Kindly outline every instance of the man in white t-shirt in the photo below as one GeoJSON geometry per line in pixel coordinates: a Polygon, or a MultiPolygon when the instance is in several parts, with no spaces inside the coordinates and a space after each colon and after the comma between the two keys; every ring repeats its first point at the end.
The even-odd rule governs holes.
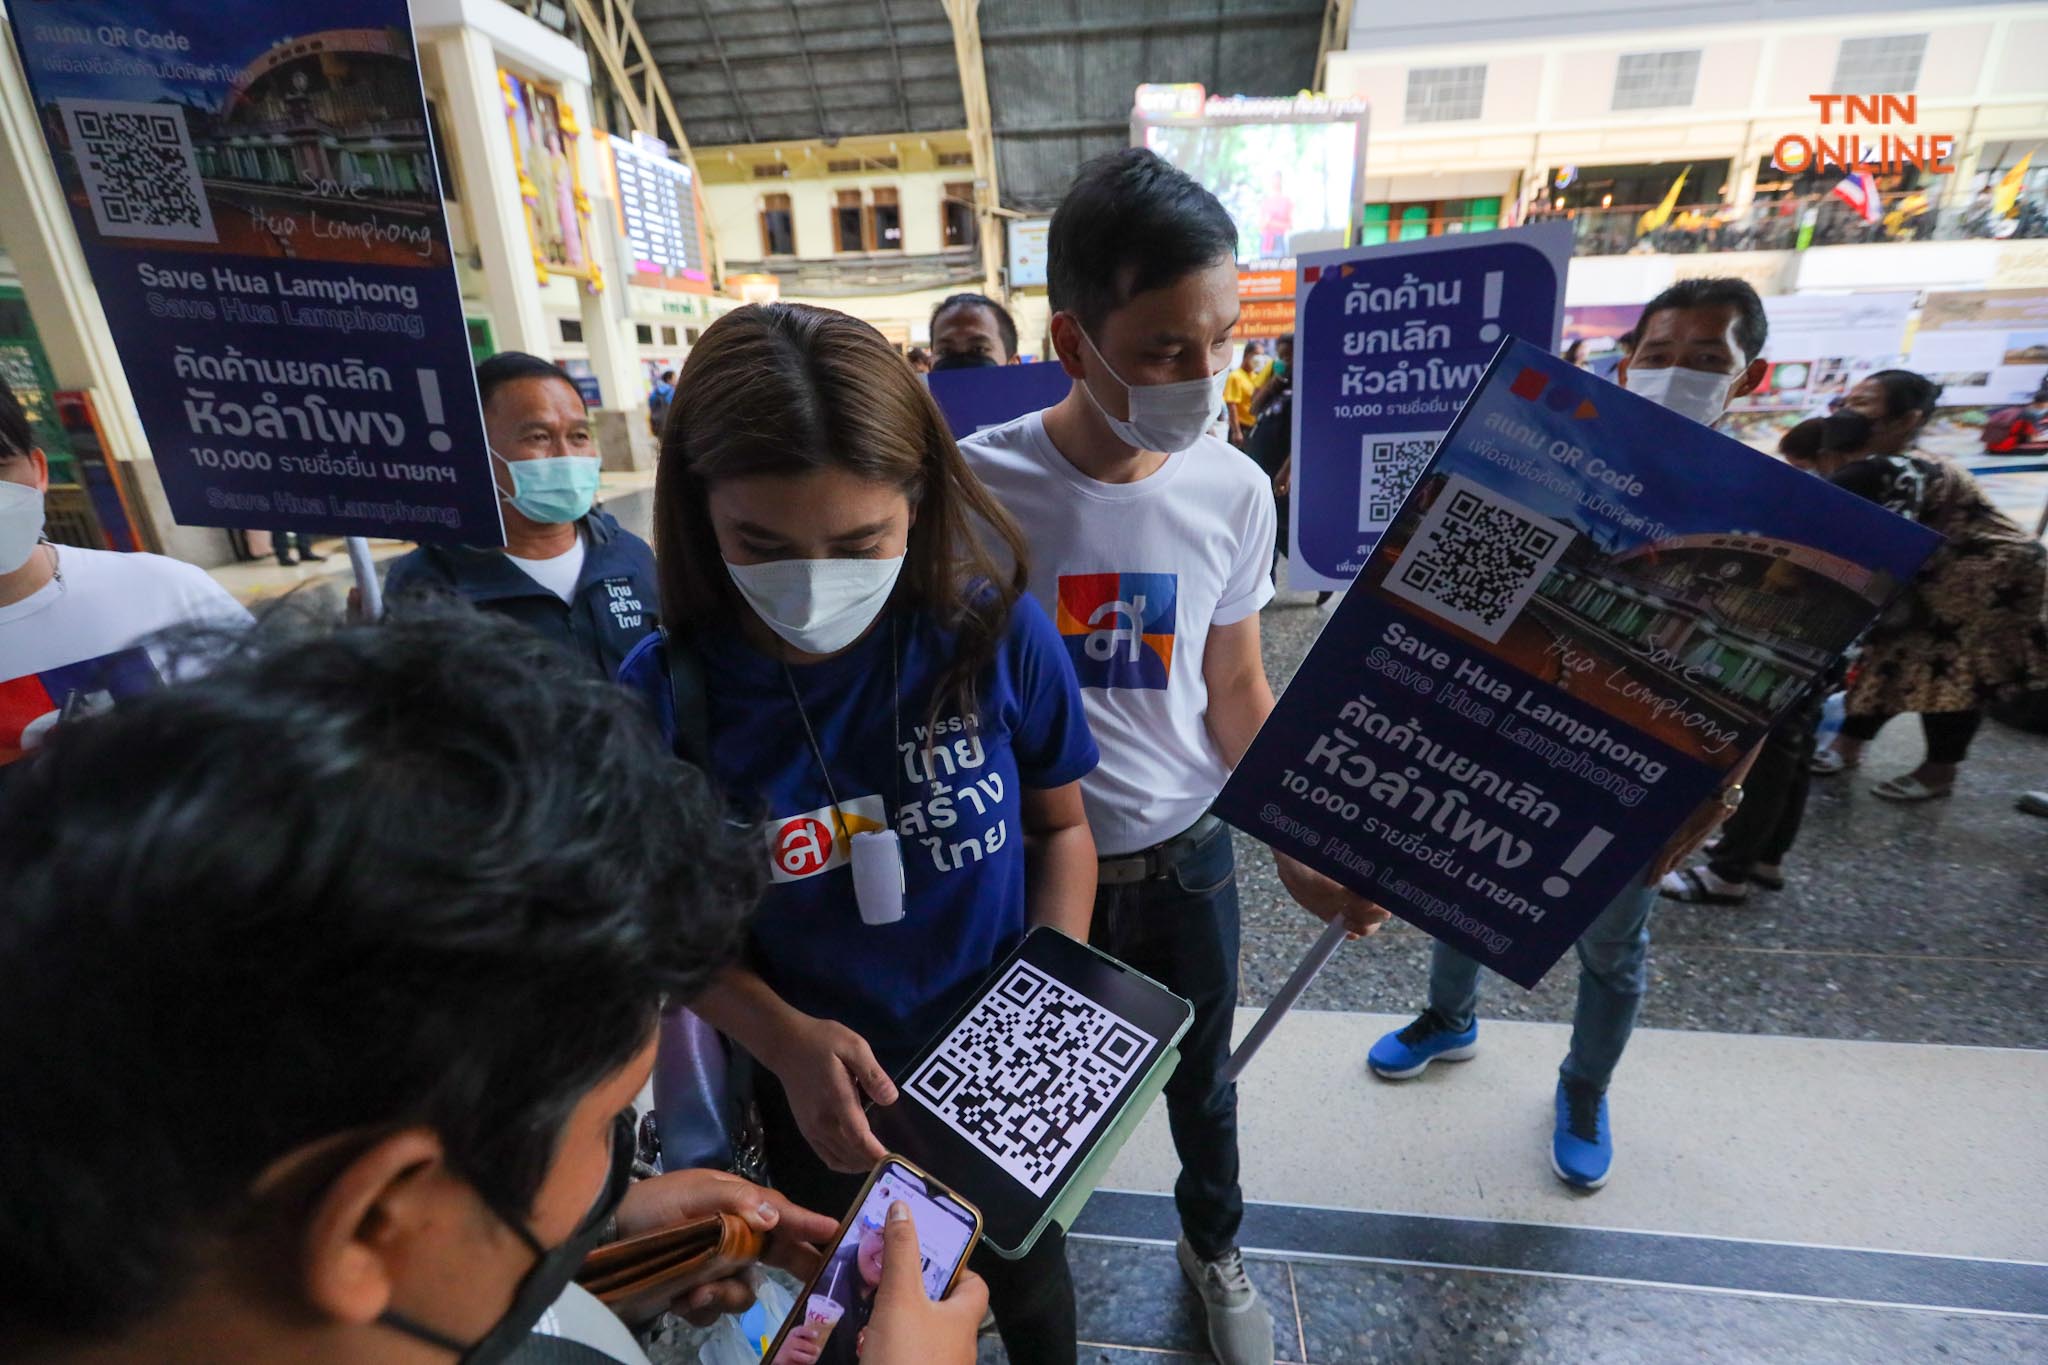
{"type": "MultiPolygon", "coordinates": [[[[1208,809],[1274,704],[1260,652],[1259,611],[1270,598],[1275,514],[1269,479],[1247,456],[1206,432],[1221,402],[1239,312],[1233,222],[1214,196],[1151,152],[1131,148],[1084,165],[1050,225],[1051,342],[1074,386],[1058,405],[975,435],[961,447],[977,473],[1020,524],[1030,542],[1031,591],[1054,618],[1076,668],[1102,764],[1081,786],[1101,859],[1092,942],[1191,1000],[1197,1011],[1166,1093],[1172,1134],[1184,1168],[1175,1189],[1183,1230],[1178,1259],[1207,1306],[1210,1342],[1225,1365],[1272,1361],[1271,1318],[1246,1276],[1236,1242],[1243,1206],[1238,1180],[1235,1087],[1220,1084],[1237,994],[1239,914],[1231,836],[1208,809]]],[[[1279,859],[1280,876],[1292,895],[1324,920],[1341,917],[1358,933],[1376,929],[1386,913],[1291,859],[1279,859]]]]}
{"type": "Polygon", "coordinates": [[[246,625],[250,615],[204,571],[189,563],[145,553],[118,553],[55,545],[43,538],[49,466],[12,391],[0,382],[0,766],[36,746],[67,708],[88,712],[161,684],[174,661],[143,643],[161,631],[184,624],[246,625]]]}

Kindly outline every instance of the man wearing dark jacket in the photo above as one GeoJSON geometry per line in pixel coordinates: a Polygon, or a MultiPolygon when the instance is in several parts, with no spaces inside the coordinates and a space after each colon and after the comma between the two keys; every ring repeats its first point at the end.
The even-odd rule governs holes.
{"type": "Polygon", "coordinates": [[[609,679],[635,644],[657,627],[654,561],[650,547],[593,504],[600,466],[583,397],[565,372],[542,358],[510,351],[484,361],[476,370],[493,467],[504,504],[506,547],[422,546],[392,564],[385,586],[388,598],[441,589],[518,620],[556,641],[609,679]]]}

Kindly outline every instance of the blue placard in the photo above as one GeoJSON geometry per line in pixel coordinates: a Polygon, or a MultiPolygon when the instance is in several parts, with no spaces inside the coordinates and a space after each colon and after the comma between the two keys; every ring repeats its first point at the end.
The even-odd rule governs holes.
{"type": "Polygon", "coordinates": [[[181,523],[501,544],[502,534],[406,0],[331,0],[315,24],[292,28],[271,0],[41,0],[8,7],[33,99],[174,517],[181,523]]]}
{"type": "Polygon", "coordinates": [[[1055,405],[1069,393],[1072,381],[1058,363],[1034,363],[1004,366],[985,366],[936,371],[928,376],[930,392],[939,405],[956,440],[1008,422],[1026,414],[1055,405]]]}
{"type": "Polygon", "coordinates": [[[1514,340],[1504,345],[1220,796],[1215,810],[1230,822],[1316,867],[1526,987],[1534,985],[1781,716],[1864,630],[1941,541],[1934,533],[1560,361],[1547,350],[1514,340]]]}
{"type": "Polygon", "coordinates": [[[1442,237],[1305,255],[1298,264],[1290,588],[1332,589],[1350,583],[1506,334],[1556,344],[1572,237],[1570,224],[1555,223],[1517,230],[1442,237]]]}

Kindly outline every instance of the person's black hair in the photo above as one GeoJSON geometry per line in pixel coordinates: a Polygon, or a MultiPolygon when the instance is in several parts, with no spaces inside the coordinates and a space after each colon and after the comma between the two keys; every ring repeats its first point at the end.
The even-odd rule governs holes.
{"type": "Polygon", "coordinates": [[[289,1207],[249,1198],[250,1182],[282,1157],[324,1139],[422,1125],[440,1135],[450,1166],[498,1209],[529,1210],[573,1107],[648,1043],[662,1002],[688,1001],[732,957],[759,884],[758,834],[731,826],[697,770],[670,757],[635,700],[524,626],[457,604],[420,603],[387,623],[318,630],[268,620],[245,637],[210,636],[209,673],[59,727],[0,782],[0,1097],[0,1358],[28,1339],[67,1341],[110,1332],[162,1309],[184,1290],[214,1236],[275,1237],[290,1259],[310,1187],[289,1207]]]}
{"type": "Polygon", "coordinates": [[[1253,337],[1246,340],[1243,349],[1247,352],[1256,347],[1263,354],[1267,348],[1266,342],[1260,338],[1253,337]]]}
{"type": "Polygon", "coordinates": [[[676,376],[676,371],[673,369],[666,369],[661,372],[660,377],[663,381],[673,381],[676,376]]]}
{"type": "Polygon", "coordinates": [[[8,384],[0,378],[0,460],[27,456],[37,445],[25,412],[8,384]]]}
{"type": "Polygon", "coordinates": [[[1811,417],[1799,422],[1781,435],[1777,446],[1778,454],[1811,464],[1822,451],[1822,437],[1826,419],[1819,417],[1811,417]]]}
{"type": "Polygon", "coordinates": [[[1877,383],[1884,395],[1886,417],[1897,419],[1917,410],[1921,414],[1918,426],[1925,426],[1933,414],[1943,391],[1943,385],[1924,375],[1906,369],[1885,369],[1867,376],[1868,382],[1877,383]]]}
{"type": "Polygon", "coordinates": [[[533,378],[555,379],[567,384],[581,396],[581,392],[572,376],[555,363],[525,352],[507,351],[495,354],[477,365],[476,376],[481,403],[487,406],[495,390],[508,383],[533,378]]]}
{"type": "Polygon", "coordinates": [[[1735,339],[1745,364],[1754,361],[1762,352],[1768,337],[1768,319],[1762,300],[1752,286],[1745,281],[1731,277],[1707,277],[1682,280],[1666,288],[1645,305],[1632,334],[1640,337],[1654,315],[1665,310],[1685,310],[1708,307],[1731,307],[1736,313],[1735,339]]]}
{"type": "Polygon", "coordinates": [[[1126,148],[1093,158],[1082,166],[1053,216],[1048,233],[1048,285],[1051,307],[1074,314],[1090,330],[1136,295],[1166,286],[1235,255],[1238,245],[1237,227],[1215,195],[1163,158],[1145,148],[1126,148]]]}
{"type": "Polygon", "coordinates": [[[1624,352],[1632,351],[1637,341],[1637,332],[1632,329],[1626,331],[1616,338],[1616,346],[1624,352]]]}
{"type": "Polygon", "coordinates": [[[959,292],[942,299],[934,308],[930,317],[930,325],[935,328],[942,316],[955,308],[968,307],[987,309],[993,316],[1005,351],[1005,362],[1018,354],[1018,331],[1013,318],[1004,306],[989,296],[976,292],[959,292]]]}
{"type": "Polygon", "coordinates": [[[1874,427],[1873,421],[1866,415],[1853,409],[1844,407],[1831,413],[1820,421],[1821,427],[1819,451],[1828,454],[1857,454],[1867,452],[1870,448],[1874,427]]]}

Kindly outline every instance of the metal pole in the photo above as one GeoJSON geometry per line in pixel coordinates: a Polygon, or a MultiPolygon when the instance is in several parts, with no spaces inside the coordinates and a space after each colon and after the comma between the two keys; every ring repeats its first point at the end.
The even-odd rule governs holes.
{"type": "Polygon", "coordinates": [[[1349,937],[1349,932],[1341,917],[1331,920],[1227,1062],[1220,1079],[1224,1085],[1234,1082],[1279,1023],[1320,971],[1349,937]]]}
{"type": "Polygon", "coordinates": [[[360,596],[362,619],[374,621],[381,617],[383,608],[382,593],[367,539],[359,536],[348,536],[345,541],[360,596]]]}

